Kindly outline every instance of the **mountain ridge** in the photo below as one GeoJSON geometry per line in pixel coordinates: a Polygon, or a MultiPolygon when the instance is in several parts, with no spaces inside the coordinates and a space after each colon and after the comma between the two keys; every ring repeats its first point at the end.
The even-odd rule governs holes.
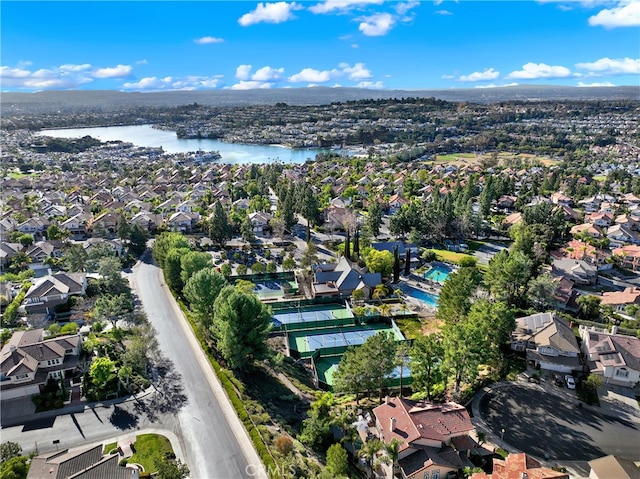
{"type": "Polygon", "coordinates": [[[196,103],[210,106],[231,107],[274,104],[279,102],[295,105],[317,105],[349,101],[420,97],[456,102],[495,103],[506,101],[601,100],[640,100],[640,86],[596,87],[576,87],[541,85],[520,85],[504,87],[436,90],[379,90],[343,87],[334,88],[328,87],[245,90],[215,90],[148,92],[124,92],[112,90],[83,90],[45,91],[29,93],[23,92],[3,92],[0,98],[0,108],[3,114],[40,113],[75,110],[119,110],[134,107],[172,107],[196,103]]]}

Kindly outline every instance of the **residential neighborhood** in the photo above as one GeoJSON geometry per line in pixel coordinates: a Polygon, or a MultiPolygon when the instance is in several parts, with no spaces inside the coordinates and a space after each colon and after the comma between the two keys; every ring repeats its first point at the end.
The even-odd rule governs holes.
{"type": "MultiPolygon", "coordinates": [[[[567,103],[458,104],[430,99],[398,99],[304,107],[278,106],[285,125],[250,120],[275,111],[270,107],[242,107],[227,113],[194,104],[178,121],[172,108],[136,111],[141,119],[186,138],[216,136],[226,141],[326,148],[326,152],[304,163],[225,163],[224,158],[88,139],[46,139],[36,129],[52,125],[49,117],[16,112],[2,130],[0,253],[2,313],[1,391],[3,430],[40,418],[71,415],[84,435],[74,414],[103,407],[126,411],[124,430],[185,414],[184,425],[169,424],[170,433],[187,439],[202,427],[187,411],[212,404],[185,378],[203,363],[216,382],[254,456],[284,477],[519,478],[609,477],[608,468],[625,470],[633,478],[640,460],[640,443],[629,440],[640,426],[640,155],[637,102],[567,103]],[[204,358],[188,362],[165,354],[174,347],[169,338],[204,358]],[[559,106],[581,114],[579,122],[558,113],[559,106]],[[526,432],[518,408],[531,412],[526,432]],[[613,424],[598,424],[603,416],[623,418],[613,424]]],[[[35,451],[28,478],[87,457],[87,467],[136,478],[112,458],[133,462],[130,455],[93,448],[52,450],[49,439],[45,450],[20,442],[24,457],[35,451]]],[[[72,112],[59,126],[79,127],[91,115],[92,121],[129,118],[129,111],[103,113],[72,112]]],[[[180,442],[194,478],[205,470],[193,441],[180,442]]],[[[12,429],[11,441],[29,436],[12,429]]]]}

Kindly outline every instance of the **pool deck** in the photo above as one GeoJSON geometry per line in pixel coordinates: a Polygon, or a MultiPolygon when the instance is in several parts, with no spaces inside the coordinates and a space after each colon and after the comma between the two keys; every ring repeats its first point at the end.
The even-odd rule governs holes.
{"type": "MultiPolygon", "coordinates": [[[[401,276],[400,281],[405,284],[429,294],[439,295],[442,288],[442,284],[424,279],[425,280],[417,280],[412,277],[401,276]]],[[[435,311],[437,308],[409,295],[405,295],[403,298],[406,302],[423,310],[435,311]]]]}

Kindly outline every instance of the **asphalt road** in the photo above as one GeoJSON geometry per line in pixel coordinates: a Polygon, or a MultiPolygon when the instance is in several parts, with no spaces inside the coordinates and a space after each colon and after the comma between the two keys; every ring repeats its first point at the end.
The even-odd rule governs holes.
{"type": "Polygon", "coordinates": [[[168,359],[161,375],[165,378],[164,397],[176,408],[185,457],[193,479],[232,479],[256,476],[255,471],[260,470],[261,464],[241,423],[227,400],[219,394],[225,395],[212,370],[171,295],[163,285],[159,268],[151,264],[148,252],[144,257],[146,261],[139,262],[133,269],[131,281],[150,321],[156,329],[160,349],[168,359]]]}
{"type": "Polygon", "coordinates": [[[537,390],[529,385],[515,385],[493,389],[483,400],[480,406],[482,416],[489,427],[495,432],[505,428],[504,441],[519,450],[537,457],[560,461],[587,461],[612,454],[630,458],[640,458],[640,418],[636,410],[612,406],[603,407],[577,406],[578,400],[567,393],[559,394],[537,390]]]}

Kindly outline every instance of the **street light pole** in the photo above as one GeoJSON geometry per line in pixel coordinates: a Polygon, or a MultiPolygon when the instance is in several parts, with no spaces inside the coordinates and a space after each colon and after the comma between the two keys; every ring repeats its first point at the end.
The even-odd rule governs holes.
{"type": "Polygon", "coordinates": [[[504,436],[505,430],[503,427],[501,430],[501,439],[502,443],[504,440],[504,436]]]}

